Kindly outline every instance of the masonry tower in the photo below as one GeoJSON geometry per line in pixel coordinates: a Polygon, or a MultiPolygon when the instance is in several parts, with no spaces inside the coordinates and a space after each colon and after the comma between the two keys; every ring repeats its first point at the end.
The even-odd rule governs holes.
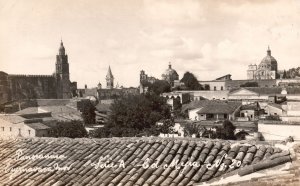
{"type": "Polygon", "coordinates": [[[57,98],[60,99],[67,99],[71,98],[70,84],[69,73],[69,68],[68,57],[65,53],[65,49],[63,45],[63,42],[61,41],[58,55],[56,55],[56,72],[55,72],[57,84],[57,98]]]}

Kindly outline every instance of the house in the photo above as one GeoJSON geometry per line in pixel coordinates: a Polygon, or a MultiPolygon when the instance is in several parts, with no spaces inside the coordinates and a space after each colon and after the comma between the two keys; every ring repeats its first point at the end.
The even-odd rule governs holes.
{"type": "Polygon", "coordinates": [[[214,121],[220,120],[224,120],[228,119],[229,120],[234,120],[238,115],[239,117],[239,110],[242,105],[241,102],[231,102],[216,100],[201,100],[199,101],[195,101],[190,104],[184,108],[188,110],[189,119],[194,120],[202,121],[205,120],[216,120],[214,121]]]}
{"type": "Polygon", "coordinates": [[[299,97],[300,95],[300,88],[294,87],[283,88],[281,87],[249,87],[245,88],[233,89],[229,92],[228,99],[228,100],[233,101],[242,101],[244,105],[245,104],[248,104],[258,102],[266,102],[277,103],[284,102],[286,98],[290,96],[299,97]]]}
{"type": "Polygon", "coordinates": [[[236,118],[238,122],[239,121],[254,121],[258,119],[259,112],[260,108],[258,103],[254,103],[252,104],[242,105],[240,109],[240,116],[236,118]]]}
{"type": "Polygon", "coordinates": [[[26,137],[44,137],[49,136],[49,132],[48,134],[50,128],[42,123],[41,124],[42,119],[26,119],[26,118],[19,115],[11,114],[1,114],[0,117],[0,138],[4,138],[5,139],[9,138],[26,137]]]}

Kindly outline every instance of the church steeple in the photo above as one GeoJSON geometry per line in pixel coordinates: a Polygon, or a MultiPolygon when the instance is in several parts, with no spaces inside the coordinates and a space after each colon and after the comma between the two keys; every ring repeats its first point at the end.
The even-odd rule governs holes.
{"type": "Polygon", "coordinates": [[[114,78],[112,74],[110,66],[109,67],[106,77],[107,87],[108,89],[112,89],[114,86],[114,78]]]}
{"type": "Polygon", "coordinates": [[[69,70],[68,56],[65,53],[65,49],[62,40],[61,41],[59,49],[59,53],[56,57],[56,73],[57,87],[57,98],[62,99],[70,98],[71,93],[70,89],[69,70]]]}
{"type": "Polygon", "coordinates": [[[64,48],[62,40],[61,41],[59,51],[59,55],[65,55],[65,48],[64,48]]]}
{"type": "Polygon", "coordinates": [[[268,45],[267,55],[270,56],[271,56],[271,51],[269,46],[268,45]]]}

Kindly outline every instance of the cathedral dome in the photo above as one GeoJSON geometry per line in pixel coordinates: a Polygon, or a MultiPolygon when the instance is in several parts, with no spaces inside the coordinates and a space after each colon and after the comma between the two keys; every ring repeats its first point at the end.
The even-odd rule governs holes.
{"type": "Polygon", "coordinates": [[[176,70],[172,69],[171,64],[169,64],[169,68],[165,70],[165,71],[162,76],[167,76],[171,77],[178,76],[178,72],[177,74],[176,70]]]}
{"type": "Polygon", "coordinates": [[[261,62],[259,66],[260,69],[266,69],[277,70],[277,60],[272,56],[271,55],[271,51],[269,47],[268,46],[267,54],[268,55],[264,57],[261,62]]]}
{"type": "Polygon", "coordinates": [[[172,86],[174,85],[174,81],[177,80],[179,80],[179,76],[177,72],[175,71],[177,70],[172,69],[171,64],[170,62],[169,67],[169,68],[165,70],[165,71],[162,75],[162,79],[168,81],[171,85],[172,86]]]}

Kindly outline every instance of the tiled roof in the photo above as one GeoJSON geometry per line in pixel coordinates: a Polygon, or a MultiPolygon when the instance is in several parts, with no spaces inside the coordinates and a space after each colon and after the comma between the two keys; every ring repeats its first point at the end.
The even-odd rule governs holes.
{"type": "Polygon", "coordinates": [[[273,103],[269,103],[267,104],[271,106],[282,110],[282,106],[279,104],[273,103]]]}
{"type": "Polygon", "coordinates": [[[75,185],[107,185],[111,186],[116,185],[146,185],[165,185],[169,186],[182,185],[190,185],[195,183],[207,181],[215,177],[221,176],[233,171],[242,171],[238,173],[248,173],[246,167],[257,166],[261,169],[276,165],[265,165],[270,161],[274,162],[278,165],[290,161],[289,151],[282,151],[281,149],[266,145],[234,144],[224,141],[216,141],[193,139],[155,138],[126,138],[92,139],[44,138],[33,138],[29,139],[21,139],[0,141],[0,170],[2,171],[0,175],[0,185],[64,185],[68,186],[75,185]],[[23,156],[46,155],[65,155],[65,160],[55,159],[16,160],[16,150],[22,150],[23,156]],[[57,166],[62,167],[69,166],[70,170],[54,170],[47,172],[20,172],[13,175],[11,167],[17,168],[21,167],[26,170],[37,167],[43,168],[57,166]],[[225,154],[229,155],[221,161],[226,165],[230,165],[233,159],[241,161],[241,167],[224,168],[221,172],[220,167],[207,168],[208,163],[215,163],[225,154]],[[178,165],[183,164],[187,165],[187,162],[195,162],[200,164],[200,166],[181,166],[175,167],[170,164],[178,159],[178,165]],[[147,168],[140,166],[148,160],[151,163],[157,163],[157,167],[151,168],[147,168]],[[103,166],[106,160],[111,164],[117,165],[113,168],[103,166]],[[97,169],[95,169],[100,157],[107,157],[99,163],[97,169]],[[121,160],[124,161],[124,165],[119,164],[121,160]]]}
{"type": "Polygon", "coordinates": [[[24,122],[25,120],[26,119],[22,117],[17,115],[9,114],[10,115],[4,114],[0,114],[0,119],[2,119],[11,123],[15,123],[13,124],[24,122]]]}
{"type": "Polygon", "coordinates": [[[38,99],[36,100],[39,107],[40,106],[53,106],[66,105],[72,101],[71,99],[38,99]]]}
{"type": "MultiPolygon", "coordinates": [[[[257,93],[258,93],[262,95],[270,95],[281,94],[281,93],[283,89],[284,88],[278,87],[247,87],[243,88],[257,93]]],[[[293,87],[290,87],[286,88],[288,94],[300,94],[300,88],[295,87],[291,88],[293,87]]],[[[234,89],[230,90],[230,94],[231,93],[237,90],[242,89],[240,88],[236,88],[238,89],[234,89]]]]}
{"type": "Polygon", "coordinates": [[[213,114],[231,114],[240,106],[242,105],[240,104],[210,104],[205,106],[196,113],[201,114],[208,114],[206,113],[213,114]]]}
{"type": "Polygon", "coordinates": [[[51,114],[54,119],[63,120],[82,120],[81,113],[77,110],[74,108],[67,106],[62,105],[60,106],[47,106],[33,107],[27,108],[23,110],[17,112],[16,114],[30,114],[37,113],[39,108],[40,111],[51,112],[51,114]]]}
{"type": "Polygon", "coordinates": [[[197,108],[205,107],[211,105],[218,106],[222,105],[226,105],[232,107],[240,106],[243,103],[239,102],[229,101],[213,100],[196,100],[198,101],[193,101],[188,104],[183,105],[182,108],[183,111],[197,108]]]}
{"type": "Polygon", "coordinates": [[[49,129],[51,128],[41,123],[26,123],[28,124],[24,124],[26,125],[33,129],[38,130],[42,130],[49,129]]]}
{"type": "Polygon", "coordinates": [[[241,106],[241,110],[258,110],[259,109],[259,105],[255,103],[254,104],[250,104],[244,105],[241,106]]]}
{"type": "Polygon", "coordinates": [[[27,108],[26,108],[16,112],[15,114],[29,114],[38,113],[38,107],[29,107],[27,108]]]}

